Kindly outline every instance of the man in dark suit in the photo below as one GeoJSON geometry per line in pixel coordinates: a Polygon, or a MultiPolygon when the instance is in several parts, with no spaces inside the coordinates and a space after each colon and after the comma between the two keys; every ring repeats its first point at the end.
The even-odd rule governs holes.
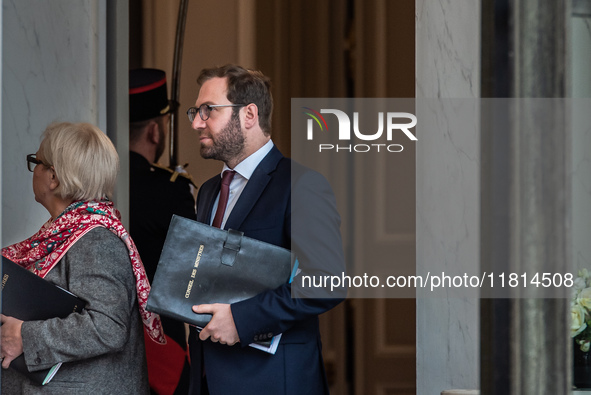
{"type": "MultiPolygon", "coordinates": [[[[185,173],[176,173],[172,170],[156,164],[163,152],[168,129],[169,109],[165,72],[157,69],[137,69],[129,71],[130,88],[130,226],[129,231],[138,249],[150,283],[152,283],[173,213],[187,218],[195,219],[195,204],[190,177],[185,173]]],[[[186,394],[189,382],[189,365],[187,355],[186,331],[184,323],[161,316],[164,329],[168,342],[165,346],[157,345],[153,342],[146,342],[150,385],[152,394],[186,394]]]]}
{"type": "MultiPolygon", "coordinates": [[[[198,79],[200,90],[195,106],[187,111],[193,128],[199,132],[201,154],[204,158],[220,160],[224,163],[222,174],[229,170],[235,172],[229,183],[229,195],[225,205],[219,205],[222,179],[218,174],[203,184],[197,197],[197,220],[211,225],[217,216],[222,228],[242,231],[246,236],[287,248],[295,252],[303,273],[319,275],[344,273],[344,262],[340,232],[340,221],[332,191],[324,177],[283,157],[271,140],[272,99],[269,79],[259,72],[232,65],[203,70],[198,79]],[[225,206],[225,213],[218,212],[218,206],[225,206]]],[[[327,394],[328,390],[321,353],[318,315],[332,308],[342,300],[343,293],[322,298],[316,293],[300,288],[300,298],[291,297],[298,281],[297,280],[238,303],[199,305],[192,308],[198,314],[213,314],[210,322],[200,333],[192,329],[189,339],[191,358],[191,394],[327,394]],[[266,340],[281,333],[282,337],[275,356],[248,346],[255,341],[266,340]]]]}

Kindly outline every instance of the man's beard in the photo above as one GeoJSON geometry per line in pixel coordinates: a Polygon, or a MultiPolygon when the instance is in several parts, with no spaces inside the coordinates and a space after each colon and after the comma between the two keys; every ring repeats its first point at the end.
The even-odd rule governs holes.
{"type": "Polygon", "coordinates": [[[217,136],[209,136],[212,141],[212,146],[201,146],[200,151],[201,156],[205,159],[216,159],[227,163],[227,162],[237,158],[243,153],[245,145],[245,139],[241,129],[239,114],[238,112],[233,112],[231,118],[226,125],[217,136]]]}

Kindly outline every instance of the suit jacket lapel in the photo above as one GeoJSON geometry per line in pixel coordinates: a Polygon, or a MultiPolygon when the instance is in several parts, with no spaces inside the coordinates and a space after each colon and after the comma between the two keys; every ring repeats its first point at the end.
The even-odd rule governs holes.
{"type": "Polygon", "coordinates": [[[224,229],[232,229],[239,230],[244,220],[263,192],[271,178],[271,174],[276,168],[279,162],[283,157],[279,150],[274,146],[270,152],[262,160],[253,173],[235,206],[234,207],[225,225],[224,229]]]}
{"type": "Polygon", "coordinates": [[[221,187],[221,177],[217,176],[214,180],[211,188],[202,188],[201,193],[203,194],[200,198],[198,202],[197,211],[197,220],[204,223],[209,224],[211,219],[213,206],[221,187]]]}

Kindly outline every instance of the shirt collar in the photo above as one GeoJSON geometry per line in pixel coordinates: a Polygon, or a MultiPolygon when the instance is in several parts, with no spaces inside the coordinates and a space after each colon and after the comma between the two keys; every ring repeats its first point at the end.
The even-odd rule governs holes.
{"type": "Polygon", "coordinates": [[[252,175],[255,169],[269,152],[270,152],[274,145],[271,139],[269,141],[255,152],[239,163],[234,169],[230,169],[226,164],[224,164],[221,175],[225,170],[234,170],[244,178],[248,180],[252,175]]]}

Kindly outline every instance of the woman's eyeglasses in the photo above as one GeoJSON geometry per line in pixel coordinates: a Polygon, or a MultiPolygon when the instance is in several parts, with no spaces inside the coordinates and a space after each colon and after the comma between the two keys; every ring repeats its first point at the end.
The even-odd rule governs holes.
{"type": "Polygon", "coordinates": [[[36,154],[29,154],[26,156],[27,166],[29,171],[32,172],[34,171],[35,166],[39,164],[44,164],[42,165],[46,166],[45,163],[40,160],[36,158],[36,154]]]}

